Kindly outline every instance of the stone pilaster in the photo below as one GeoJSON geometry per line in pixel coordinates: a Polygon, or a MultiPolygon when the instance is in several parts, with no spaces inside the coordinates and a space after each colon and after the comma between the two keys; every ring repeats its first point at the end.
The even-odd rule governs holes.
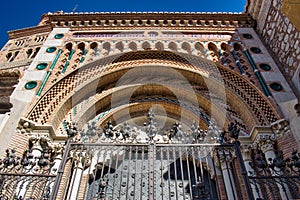
{"type": "MultiPolygon", "coordinates": [[[[0,70],[0,94],[1,92],[0,99],[0,115],[10,111],[13,105],[10,102],[10,96],[12,93],[14,89],[14,85],[18,83],[19,81],[20,74],[19,70],[15,69],[16,70],[0,70]]],[[[1,126],[1,122],[0,120],[0,124],[1,126]]]]}
{"type": "Polygon", "coordinates": [[[75,153],[75,155],[74,162],[76,163],[74,168],[73,169],[73,174],[71,180],[69,189],[67,199],[70,200],[77,199],[79,189],[80,189],[81,182],[81,178],[83,173],[83,164],[82,166],[83,160],[83,155],[80,153],[75,153]]]}
{"type": "MultiPolygon", "coordinates": [[[[252,162],[251,155],[251,150],[253,147],[253,145],[251,144],[242,144],[240,150],[241,148],[241,151],[245,165],[246,170],[249,177],[255,173],[253,169],[250,164],[252,162]]],[[[259,186],[256,184],[251,184],[251,188],[253,193],[254,199],[256,199],[260,198],[260,194],[259,196],[260,192],[261,194],[259,186]]]]}
{"type": "Polygon", "coordinates": [[[214,157],[215,157],[217,161],[216,166],[220,168],[222,173],[223,179],[224,180],[227,197],[229,199],[237,199],[237,197],[235,185],[232,172],[231,163],[232,163],[235,156],[234,154],[234,150],[232,149],[225,149],[221,148],[223,149],[216,149],[214,153],[214,157]]]}
{"type": "MultiPolygon", "coordinates": [[[[256,139],[256,145],[258,145],[264,154],[265,156],[266,161],[270,164],[273,162],[276,157],[275,148],[276,148],[275,145],[277,143],[278,137],[274,134],[265,134],[263,135],[258,135],[256,139]]],[[[284,185],[285,190],[289,187],[285,184],[282,185],[278,183],[277,186],[279,190],[280,196],[283,197],[291,196],[289,191],[284,191],[283,189],[283,185],[284,185]]],[[[270,171],[272,174],[278,176],[278,171],[280,170],[275,167],[275,169],[270,171]]],[[[278,130],[285,129],[280,126],[281,128],[275,130],[278,130]]]]}

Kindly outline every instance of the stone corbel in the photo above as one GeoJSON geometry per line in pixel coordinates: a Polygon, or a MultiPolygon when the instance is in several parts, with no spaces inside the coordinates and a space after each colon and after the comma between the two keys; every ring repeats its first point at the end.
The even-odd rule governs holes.
{"type": "Polygon", "coordinates": [[[34,123],[22,118],[21,118],[18,125],[17,129],[17,133],[18,132],[22,134],[25,134],[26,136],[31,134],[33,130],[35,125],[34,124],[34,123]]]}

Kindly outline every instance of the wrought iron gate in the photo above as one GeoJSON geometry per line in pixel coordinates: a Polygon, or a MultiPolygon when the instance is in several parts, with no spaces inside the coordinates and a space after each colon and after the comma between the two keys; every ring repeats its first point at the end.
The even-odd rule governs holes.
{"type": "Polygon", "coordinates": [[[5,158],[0,160],[0,199],[6,200],[11,199],[15,200],[32,199],[49,199],[53,187],[56,179],[56,169],[53,167],[54,163],[50,161],[50,155],[48,151],[45,151],[37,156],[32,150],[26,150],[21,157],[16,156],[14,148],[11,150],[7,149],[5,158]]]}
{"type": "Polygon", "coordinates": [[[192,199],[196,200],[203,199],[279,199],[299,199],[299,155],[296,151],[292,153],[291,159],[283,159],[280,153],[268,164],[259,151],[249,163],[252,170],[246,171],[238,143],[228,144],[150,144],[143,144],[107,143],[103,144],[93,143],[68,143],[66,147],[62,159],[51,160],[49,152],[45,151],[38,156],[34,150],[25,151],[22,157],[15,156],[15,150],[7,150],[5,158],[0,161],[0,199],[34,200],[59,199],[63,200],[84,199],[120,200],[135,199],[192,199]],[[59,161],[61,166],[58,168],[59,161]]]}
{"type": "Polygon", "coordinates": [[[139,199],[220,199],[221,197],[229,199],[237,199],[242,196],[242,191],[239,186],[238,171],[235,166],[235,149],[233,145],[213,145],[191,144],[103,144],[71,143],[68,147],[61,165],[61,169],[59,170],[55,190],[54,188],[52,199],[121,199],[119,200],[139,199]],[[225,176],[228,180],[223,180],[225,176]]]}

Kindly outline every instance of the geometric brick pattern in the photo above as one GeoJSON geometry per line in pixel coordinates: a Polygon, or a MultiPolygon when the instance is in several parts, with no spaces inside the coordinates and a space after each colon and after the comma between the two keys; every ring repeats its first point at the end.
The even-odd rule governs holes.
{"type": "MultiPolygon", "coordinates": [[[[78,69],[67,75],[50,88],[41,98],[31,110],[27,117],[31,120],[43,124],[48,122],[51,115],[55,115],[55,110],[57,107],[77,87],[85,83],[104,72],[108,72],[116,69],[117,68],[122,68],[127,67],[133,64],[138,64],[153,63],[162,64],[162,63],[175,66],[183,69],[194,70],[212,70],[210,65],[204,59],[189,55],[184,55],[184,60],[178,53],[171,56],[169,56],[167,60],[161,60],[161,54],[153,54],[149,58],[145,60],[145,54],[142,54],[140,61],[136,56],[130,55],[134,57],[134,61],[127,59],[131,56],[122,57],[125,59],[120,59],[121,62],[115,62],[120,56],[110,56],[88,64],[78,69]],[[160,59],[155,59],[155,56],[159,56],[160,59]],[[185,61],[188,60],[190,64],[185,61]],[[195,65],[196,62],[200,63],[195,65]],[[198,65],[202,68],[196,66],[198,65]]],[[[279,119],[279,116],[267,98],[263,94],[247,81],[239,75],[226,69],[222,66],[218,66],[214,71],[220,74],[227,88],[243,99],[256,118],[259,123],[258,125],[267,125],[279,119]]],[[[220,79],[220,77],[216,76],[214,72],[210,74],[210,78],[220,79]]]]}
{"type": "Polygon", "coordinates": [[[41,98],[33,109],[29,116],[29,119],[37,122],[42,124],[46,123],[46,122],[48,118],[53,112],[55,108],[62,100],[62,99],[74,89],[74,80],[75,76],[69,76],[64,79],[56,84],[42,97],[41,98]]]}
{"type": "MultiPolygon", "coordinates": [[[[78,69],[67,75],[57,82],[47,91],[44,94],[31,110],[28,115],[28,119],[43,124],[47,123],[49,118],[51,114],[55,114],[54,109],[60,104],[62,100],[72,92],[73,92],[75,88],[99,73],[103,70],[100,66],[101,70],[97,73],[94,72],[97,71],[98,65],[93,65],[89,64],[79,69],[78,69]]],[[[111,59],[102,59],[106,63],[111,63],[111,59]]]]}
{"type": "Polygon", "coordinates": [[[222,75],[224,79],[225,84],[230,88],[247,103],[248,106],[252,111],[260,123],[260,125],[268,125],[273,122],[279,119],[279,117],[274,108],[273,110],[272,107],[266,98],[262,93],[253,86],[252,86],[243,79],[237,75],[235,75],[231,72],[223,68],[219,67],[220,72],[222,75]]]}

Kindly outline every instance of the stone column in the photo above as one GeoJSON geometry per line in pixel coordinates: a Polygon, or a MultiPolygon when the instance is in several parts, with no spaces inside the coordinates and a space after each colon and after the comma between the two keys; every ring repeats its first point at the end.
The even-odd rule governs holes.
{"type": "MultiPolygon", "coordinates": [[[[248,176],[250,176],[254,174],[255,173],[253,169],[250,164],[252,162],[251,155],[251,151],[252,145],[248,144],[245,144],[241,145],[241,150],[245,166],[247,173],[248,176]]],[[[250,183],[252,191],[255,200],[256,199],[261,198],[259,194],[261,193],[260,190],[259,185],[257,184],[252,184],[250,183]]]]}
{"type": "Polygon", "coordinates": [[[58,152],[56,157],[54,159],[54,164],[51,170],[51,172],[54,172],[54,174],[57,174],[57,170],[59,169],[62,159],[62,152],[58,152]],[[52,171],[55,169],[56,169],[56,171],[52,171]]]}
{"type": "Polygon", "coordinates": [[[234,200],[238,199],[234,181],[232,173],[232,169],[230,163],[234,162],[233,161],[233,149],[217,149],[215,153],[217,158],[217,161],[216,165],[221,169],[225,186],[226,191],[227,195],[227,199],[234,200]]]}
{"type": "MultiPolygon", "coordinates": [[[[62,152],[62,147],[56,152],[57,154],[54,159],[53,162],[54,160],[54,164],[50,170],[50,173],[52,173],[56,175],[57,175],[57,173],[59,169],[62,159],[63,151],[62,152]]],[[[54,185],[55,185],[55,181],[53,181],[50,185],[50,190],[52,193],[53,189],[54,185]]]]}
{"type": "Polygon", "coordinates": [[[67,200],[72,200],[77,199],[77,197],[81,181],[81,179],[83,171],[82,161],[83,155],[81,155],[78,153],[74,156],[76,156],[74,159],[76,163],[76,165],[73,169],[73,174],[71,180],[69,189],[67,197],[67,200]]]}

